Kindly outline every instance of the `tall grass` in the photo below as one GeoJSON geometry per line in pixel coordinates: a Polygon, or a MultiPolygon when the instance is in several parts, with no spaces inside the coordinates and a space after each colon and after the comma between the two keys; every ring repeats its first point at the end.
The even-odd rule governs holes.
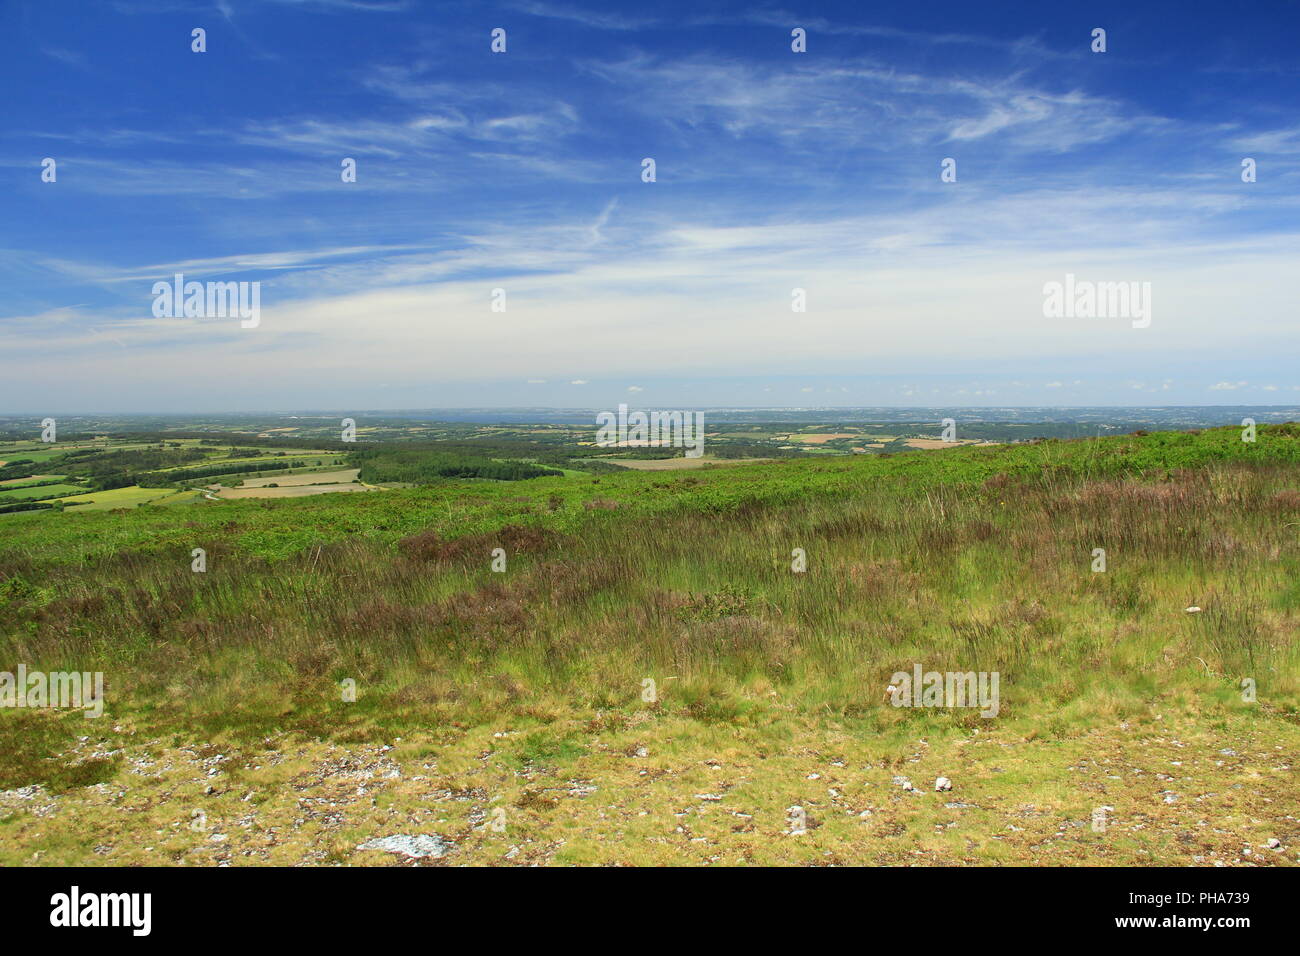
{"type": "Polygon", "coordinates": [[[104,670],[110,709],[196,730],[298,728],[314,733],[365,733],[364,727],[488,722],[510,713],[544,719],[563,709],[637,708],[645,678],[656,680],[664,703],[704,721],[760,720],[775,707],[865,719],[879,726],[910,720],[979,721],[970,711],[937,716],[878,706],[890,675],[920,662],[930,670],[999,671],[1005,712],[1085,718],[1158,693],[1191,693],[1230,702],[1242,677],[1252,677],[1269,706],[1294,713],[1300,693],[1297,641],[1297,437],[1289,426],[1261,429],[1259,445],[1241,447],[1234,430],[926,453],[882,461],[786,462],[719,469],[675,478],[643,473],[495,485],[476,482],[332,500],[230,503],[124,514],[9,516],[0,550],[0,669],[104,670]],[[356,680],[361,699],[346,705],[337,686],[345,678],[356,680]],[[205,547],[209,571],[190,571],[189,548],[205,547]],[[489,568],[495,546],[509,555],[504,575],[489,568]],[[1091,571],[1093,548],[1106,549],[1107,571],[1091,571]],[[807,572],[790,570],[795,547],[807,552],[807,572]]]}

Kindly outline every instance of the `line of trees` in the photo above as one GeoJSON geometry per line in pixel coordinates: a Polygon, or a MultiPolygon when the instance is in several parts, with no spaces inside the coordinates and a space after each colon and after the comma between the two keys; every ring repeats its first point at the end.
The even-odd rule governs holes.
{"type": "Polygon", "coordinates": [[[275,472],[298,468],[306,467],[306,462],[301,460],[292,460],[287,462],[253,462],[240,465],[227,463],[195,468],[134,475],[128,483],[156,487],[189,480],[232,475],[240,475],[257,472],[275,472]]]}
{"type": "Polygon", "coordinates": [[[8,504],[0,505],[0,514],[26,511],[54,509],[55,505],[47,502],[21,501],[8,504]]]}
{"type": "Polygon", "coordinates": [[[0,481],[32,477],[35,463],[32,459],[16,459],[8,461],[6,465],[0,468],[0,481]]]}

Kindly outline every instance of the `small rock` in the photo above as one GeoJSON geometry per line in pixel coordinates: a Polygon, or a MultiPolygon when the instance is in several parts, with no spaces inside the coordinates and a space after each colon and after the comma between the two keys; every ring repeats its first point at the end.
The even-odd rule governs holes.
{"type": "Polygon", "coordinates": [[[952,788],[952,783],[947,777],[939,777],[935,782],[934,788],[936,792],[945,791],[950,791],[952,788]]]}
{"type": "Polygon", "coordinates": [[[380,838],[375,838],[357,846],[358,850],[379,850],[415,858],[431,857],[438,858],[444,856],[451,848],[451,844],[438,835],[407,835],[396,835],[380,838]]]}

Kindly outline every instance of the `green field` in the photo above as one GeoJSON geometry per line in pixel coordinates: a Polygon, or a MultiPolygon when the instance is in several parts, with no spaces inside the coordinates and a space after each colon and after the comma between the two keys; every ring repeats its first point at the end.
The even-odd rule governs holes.
{"type": "MultiPolygon", "coordinates": [[[[60,499],[62,504],[71,511],[79,513],[127,508],[133,508],[141,504],[163,499],[176,494],[173,489],[143,488],[132,486],[121,488],[94,492],[60,499]]],[[[185,495],[186,500],[191,500],[193,495],[185,495]]]]}
{"type": "Polygon", "coordinates": [[[22,459],[38,463],[42,463],[63,455],[72,448],[67,445],[45,445],[45,446],[28,450],[16,450],[9,448],[0,449],[0,460],[11,461],[22,459]]]}
{"type": "Polygon", "coordinates": [[[505,481],[453,481],[380,493],[223,502],[118,513],[8,515],[0,542],[0,659],[52,670],[104,671],[108,690],[104,719],[50,711],[0,711],[0,791],[40,785],[35,797],[0,796],[0,864],[398,863],[357,845],[377,835],[418,832],[443,837],[449,863],[554,864],[755,863],[1296,865],[1300,848],[1292,766],[1300,748],[1300,426],[1262,426],[1253,445],[1233,429],[950,449],[934,453],[787,460],[677,473],[626,471],[505,481]],[[1000,674],[997,715],[959,707],[894,707],[885,701],[891,674],[922,669],[1000,674]],[[206,551],[206,572],[191,570],[194,548],[206,551]],[[507,570],[492,571],[493,549],[505,549],[507,570]]]}
{"type": "Polygon", "coordinates": [[[48,481],[52,481],[63,478],[65,476],[54,474],[46,474],[44,475],[35,475],[25,478],[7,479],[0,482],[0,489],[8,489],[33,486],[48,481]]]}
{"type": "MultiPolygon", "coordinates": [[[[37,463],[42,463],[62,456],[72,451],[108,447],[108,442],[56,442],[52,443],[0,443],[0,460],[11,462],[17,460],[27,460],[37,463]]],[[[131,450],[146,447],[143,443],[120,442],[113,445],[116,450],[131,450]]]]}
{"type": "Polygon", "coordinates": [[[8,487],[0,490],[0,502],[7,502],[27,500],[41,500],[66,493],[84,490],[84,486],[60,483],[33,487],[8,487]]]}

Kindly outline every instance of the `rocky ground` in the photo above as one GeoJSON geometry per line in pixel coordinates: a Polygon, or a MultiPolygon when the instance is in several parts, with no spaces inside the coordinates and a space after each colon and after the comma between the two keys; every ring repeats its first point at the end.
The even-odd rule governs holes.
{"type": "Polygon", "coordinates": [[[288,737],[198,745],[150,735],[125,723],[93,730],[56,757],[67,764],[111,760],[111,779],[55,792],[40,783],[0,792],[0,864],[370,865],[965,864],[1268,866],[1300,863],[1300,810],[1293,763],[1300,731],[1289,723],[1227,720],[1208,730],[1204,722],[1156,712],[1058,740],[1008,728],[954,730],[941,739],[889,740],[865,738],[829,721],[737,729],[646,711],[519,727],[456,729],[357,744],[288,737]]]}

